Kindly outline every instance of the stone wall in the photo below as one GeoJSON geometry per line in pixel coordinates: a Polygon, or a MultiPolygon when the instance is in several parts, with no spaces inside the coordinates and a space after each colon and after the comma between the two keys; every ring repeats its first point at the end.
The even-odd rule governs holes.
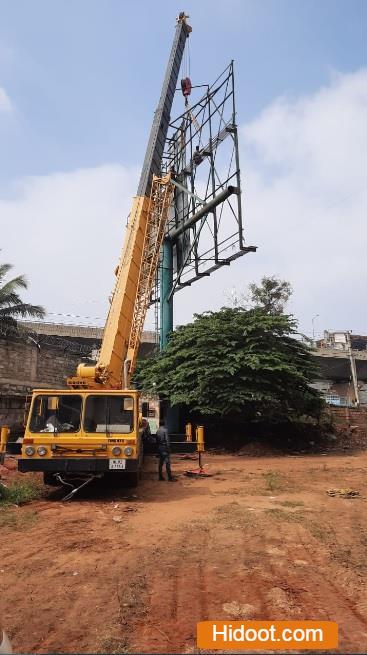
{"type": "Polygon", "coordinates": [[[8,425],[16,432],[21,431],[24,417],[24,411],[27,395],[35,388],[64,388],[67,376],[74,374],[80,359],[80,354],[74,354],[64,349],[42,346],[40,350],[35,344],[25,343],[21,341],[0,339],[0,426],[8,425]]]}
{"type": "Polygon", "coordinates": [[[327,411],[332,416],[333,422],[342,445],[344,445],[346,449],[353,448],[367,448],[367,408],[363,407],[358,408],[338,407],[329,407],[327,411]]]}
{"type": "Polygon", "coordinates": [[[12,341],[0,339],[0,395],[14,395],[23,394],[35,387],[42,387],[51,386],[52,388],[63,387],[67,376],[74,373],[77,365],[80,360],[80,354],[74,354],[62,349],[45,346],[39,349],[35,345],[17,341],[12,341]]]}

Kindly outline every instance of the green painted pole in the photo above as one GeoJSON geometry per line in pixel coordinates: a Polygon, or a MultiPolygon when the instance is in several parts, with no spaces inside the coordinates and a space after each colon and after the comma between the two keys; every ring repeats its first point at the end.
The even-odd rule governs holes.
{"type": "Polygon", "coordinates": [[[163,244],[163,253],[160,284],[160,350],[163,351],[167,344],[170,333],[173,331],[173,295],[169,301],[168,297],[173,285],[173,248],[172,241],[165,237],[163,244]]]}
{"type": "MultiPolygon", "coordinates": [[[[163,253],[160,284],[160,350],[162,351],[166,348],[169,336],[173,330],[173,295],[170,300],[167,300],[173,285],[173,248],[171,239],[165,238],[163,244],[163,253]]],[[[178,433],[179,428],[179,411],[178,407],[171,407],[168,405],[165,412],[166,418],[166,426],[170,434],[178,433]]]]}

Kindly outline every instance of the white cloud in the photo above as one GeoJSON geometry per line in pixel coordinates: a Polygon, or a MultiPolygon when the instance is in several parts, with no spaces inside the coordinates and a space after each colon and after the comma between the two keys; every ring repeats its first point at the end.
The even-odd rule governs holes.
{"type": "Polygon", "coordinates": [[[257,118],[243,129],[246,148],[250,147],[266,166],[278,167],[275,177],[282,177],[282,173],[293,178],[304,174],[304,180],[298,179],[297,187],[301,186],[314,194],[320,192],[323,196],[327,192],[335,192],[339,197],[345,189],[354,190],[360,187],[365,181],[365,167],[367,154],[363,147],[367,142],[367,122],[365,118],[367,103],[367,69],[354,74],[344,75],[335,75],[330,86],[322,89],[312,96],[293,101],[283,98],[276,101],[257,118]],[[349,159],[352,154],[353,160],[349,159]]]}
{"type": "MultiPolygon", "coordinates": [[[[367,194],[366,174],[367,168],[367,69],[348,75],[335,75],[328,86],[307,97],[295,99],[279,98],[241,130],[241,155],[247,242],[259,247],[258,253],[247,255],[175,296],[175,322],[184,323],[191,319],[193,312],[219,308],[225,301],[225,293],[235,287],[240,292],[250,281],[274,274],[291,281],[295,291],[291,309],[301,320],[301,330],[311,332],[312,317],[319,313],[315,328],[347,328],[366,333],[367,327],[365,303],[367,194]]],[[[108,296],[113,285],[113,271],[119,256],[126,218],[134,195],[139,171],[116,165],[106,165],[100,167],[25,179],[15,185],[11,199],[0,199],[0,221],[8,225],[2,248],[1,259],[15,263],[18,271],[27,273],[31,283],[29,298],[44,305],[51,311],[103,317],[106,313],[108,296]]]]}
{"type": "Polygon", "coordinates": [[[330,85],[311,96],[292,101],[284,99],[275,102],[243,130],[243,150],[246,162],[247,182],[247,214],[251,229],[252,238],[259,246],[256,262],[257,272],[274,273],[287,278],[294,284],[295,292],[292,310],[300,317],[304,330],[310,329],[312,315],[320,314],[318,328],[343,327],[366,332],[366,309],[363,301],[365,279],[367,271],[365,254],[367,242],[366,214],[367,206],[367,186],[366,182],[367,160],[367,69],[348,75],[335,75],[330,85]]]}
{"type": "Polygon", "coordinates": [[[13,107],[10,99],[4,88],[0,86],[0,113],[11,113],[13,109],[13,107]]]}
{"type": "Polygon", "coordinates": [[[86,316],[105,317],[108,304],[108,297],[114,285],[114,269],[118,261],[127,216],[130,209],[131,199],[136,190],[137,171],[116,165],[107,165],[99,167],[24,179],[17,183],[12,190],[12,198],[0,201],[0,220],[7,228],[3,233],[1,259],[14,264],[18,273],[26,273],[30,283],[28,296],[31,301],[44,305],[49,312],[72,313],[86,316]]]}

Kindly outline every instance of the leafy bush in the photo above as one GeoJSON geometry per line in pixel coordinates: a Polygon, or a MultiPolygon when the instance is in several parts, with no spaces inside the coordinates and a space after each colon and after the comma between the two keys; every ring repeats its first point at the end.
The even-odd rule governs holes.
{"type": "Polygon", "coordinates": [[[0,483],[0,505],[23,504],[41,497],[42,493],[42,489],[34,482],[30,480],[22,480],[14,482],[10,486],[5,486],[0,483]]]}

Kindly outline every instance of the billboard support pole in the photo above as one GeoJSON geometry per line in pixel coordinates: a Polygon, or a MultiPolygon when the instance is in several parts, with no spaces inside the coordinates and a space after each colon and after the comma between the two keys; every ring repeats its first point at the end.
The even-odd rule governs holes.
{"type": "MultiPolygon", "coordinates": [[[[160,314],[160,349],[161,353],[166,348],[169,336],[173,331],[173,298],[170,294],[173,284],[173,244],[171,238],[165,238],[163,244],[163,253],[161,269],[161,277],[160,284],[161,291],[160,314]]],[[[170,434],[179,433],[179,407],[172,407],[168,404],[166,407],[165,416],[166,426],[170,434]]]]}
{"type": "Polygon", "coordinates": [[[160,285],[161,291],[160,314],[160,351],[164,350],[167,344],[170,333],[173,331],[173,298],[170,294],[173,284],[173,246],[171,238],[165,238],[163,244],[163,253],[161,269],[161,276],[160,285]]]}

